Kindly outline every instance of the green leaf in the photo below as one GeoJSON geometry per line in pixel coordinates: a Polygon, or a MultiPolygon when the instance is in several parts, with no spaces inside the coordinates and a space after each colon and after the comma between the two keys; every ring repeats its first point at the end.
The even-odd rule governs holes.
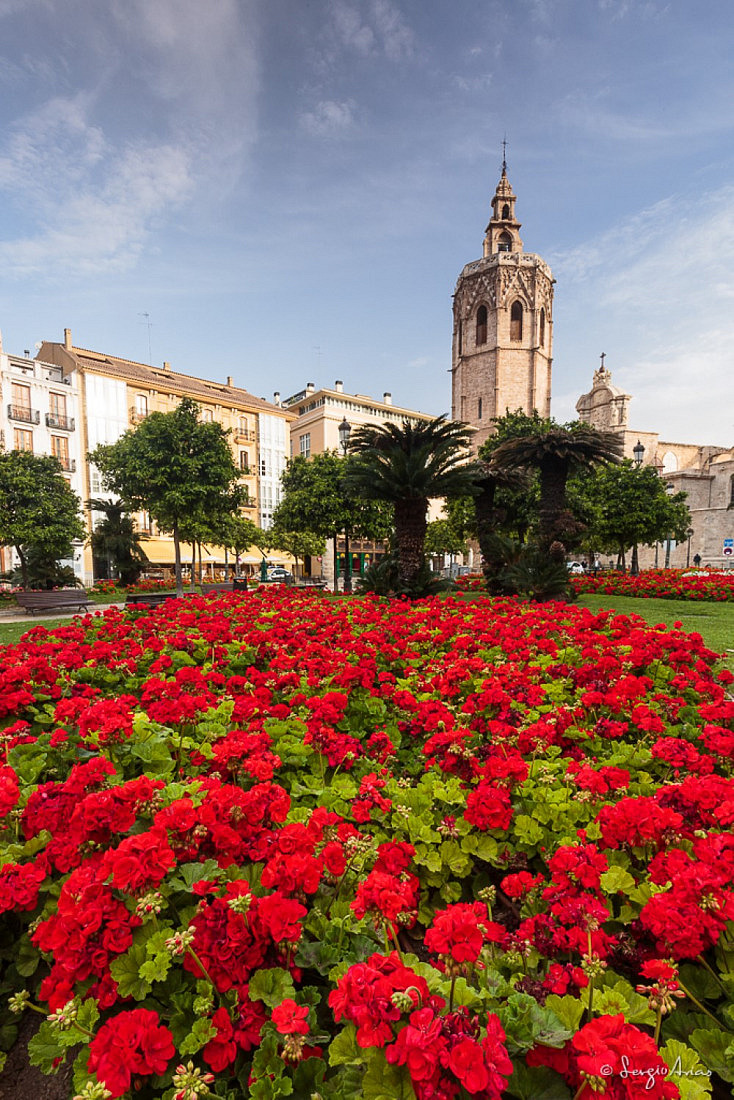
{"type": "Polygon", "coordinates": [[[715,977],[703,966],[688,963],[681,966],[680,975],[682,985],[699,1000],[717,1000],[722,993],[715,977]]]}
{"type": "Polygon", "coordinates": [[[261,1001],[271,1009],[287,998],[295,998],[295,989],[291,974],[286,970],[279,968],[258,969],[251,978],[249,984],[249,998],[254,1001],[261,1001]]]}
{"type": "Polygon", "coordinates": [[[695,1029],[690,1036],[691,1046],[698,1052],[707,1068],[718,1074],[725,1082],[734,1083],[734,1060],[728,1050],[732,1040],[730,1034],[722,1030],[714,1029],[695,1029]]]}
{"type": "Polygon", "coordinates": [[[712,1094],[711,1071],[702,1064],[696,1052],[686,1045],[675,1040],[669,1040],[659,1052],[670,1070],[669,1078],[678,1086],[681,1100],[704,1100],[712,1094]]]}
{"type": "Polygon", "coordinates": [[[654,1011],[649,1008],[647,999],[635,991],[631,985],[621,978],[612,985],[604,988],[594,995],[594,1010],[601,1014],[613,1015],[622,1014],[628,1023],[651,1025],[655,1023],[656,1016],[654,1011]]]}
{"type": "Polygon", "coordinates": [[[556,1015],[563,1025],[573,1033],[577,1031],[585,1009],[584,1001],[570,995],[560,996],[552,994],[546,998],[545,1007],[549,1009],[556,1015]]]}
{"type": "Polygon", "coordinates": [[[572,1094],[559,1075],[547,1067],[527,1067],[523,1062],[519,1061],[514,1064],[514,1071],[508,1083],[506,1090],[507,1094],[520,1100],[569,1100],[572,1094]]]}
{"type": "Polygon", "coordinates": [[[416,1100],[409,1074],[405,1066],[392,1065],[387,1062],[382,1050],[370,1049],[369,1054],[368,1066],[362,1082],[362,1100],[416,1100]]]}
{"type": "Polygon", "coordinates": [[[214,1037],[217,1029],[209,1018],[200,1018],[194,1022],[188,1034],[178,1046],[179,1054],[184,1055],[195,1054],[204,1047],[209,1040],[214,1037]]]}
{"type": "Polygon", "coordinates": [[[19,951],[14,961],[15,967],[19,974],[24,977],[28,977],[35,973],[40,961],[40,953],[26,937],[23,937],[20,942],[19,951]]]}
{"type": "Polygon", "coordinates": [[[152,987],[150,982],[141,977],[140,970],[146,959],[146,948],[144,944],[133,944],[127,953],[114,960],[110,965],[110,971],[118,986],[118,992],[121,997],[132,997],[136,1000],[143,1000],[150,991],[152,987]]]}
{"type": "Polygon", "coordinates": [[[359,1046],[356,1040],[356,1027],[352,1024],[348,1024],[335,1037],[328,1048],[329,1062],[330,1066],[362,1064],[366,1061],[366,1055],[364,1049],[359,1046]]]}
{"type": "Polygon", "coordinates": [[[600,876],[600,882],[602,887],[607,894],[614,894],[621,892],[628,894],[630,890],[634,889],[636,884],[634,877],[620,866],[612,866],[600,876]]]}
{"type": "Polygon", "coordinates": [[[520,843],[533,847],[543,838],[543,830],[534,819],[527,815],[518,814],[513,823],[513,830],[515,835],[520,843]]]}
{"type": "Polygon", "coordinates": [[[48,1021],[44,1019],[38,1031],[28,1042],[28,1052],[30,1064],[37,1067],[43,1074],[52,1074],[57,1072],[61,1065],[54,1065],[58,1058],[63,1060],[65,1053],[59,1039],[61,1033],[54,1031],[48,1021]]]}

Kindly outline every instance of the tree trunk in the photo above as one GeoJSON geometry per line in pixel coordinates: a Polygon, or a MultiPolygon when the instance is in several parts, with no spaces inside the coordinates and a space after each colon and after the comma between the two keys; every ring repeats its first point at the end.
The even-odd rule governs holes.
{"type": "Polygon", "coordinates": [[[334,593],[338,593],[338,547],[337,543],[338,537],[336,533],[333,537],[334,557],[334,570],[333,589],[334,593]]]}
{"type": "Polygon", "coordinates": [[[181,564],[181,551],[178,525],[173,525],[173,533],[175,557],[175,573],[176,593],[178,597],[183,597],[183,582],[181,564]]]}
{"type": "Polygon", "coordinates": [[[28,570],[26,558],[20,545],[14,545],[20,561],[22,580],[24,589],[28,589],[28,570]]]}
{"type": "Polygon", "coordinates": [[[486,582],[490,580],[491,562],[490,539],[494,532],[495,523],[494,506],[494,501],[496,490],[496,482],[488,479],[482,486],[480,494],[473,500],[478,541],[482,560],[482,568],[486,582]]]}
{"type": "Polygon", "coordinates": [[[565,510],[566,486],[568,474],[568,461],[549,456],[540,467],[539,541],[541,548],[547,550],[552,542],[561,538],[563,533],[557,530],[559,518],[565,510]]]}
{"type": "Polygon", "coordinates": [[[190,577],[190,587],[193,591],[196,581],[196,542],[192,537],[192,553],[190,577]]]}
{"type": "Polygon", "coordinates": [[[413,587],[423,565],[427,522],[426,516],[428,503],[427,498],[413,498],[395,502],[395,535],[399,577],[403,585],[409,588],[413,587]]]}

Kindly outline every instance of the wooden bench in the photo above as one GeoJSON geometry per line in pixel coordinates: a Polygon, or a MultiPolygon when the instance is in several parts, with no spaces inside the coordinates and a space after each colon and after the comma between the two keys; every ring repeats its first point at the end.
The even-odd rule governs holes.
{"type": "Polygon", "coordinates": [[[40,612],[61,610],[65,609],[88,610],[90,599],[85,589],[55,589],[53,590],[25,591],[19,591],[15,593],[16,601],[22,609],[34,615],[40,612]]]}
{"type": "MultiPolygon", "coordinates": [[[[170,599],[176,598],[177,594],[175,591],[169,592],[152,591],[148,592],[128,593],[125,602],[126,607],[139,605],[156,606],[170,599]]],[[[185,595],[191,593],[183,593],[185,595]]]]}

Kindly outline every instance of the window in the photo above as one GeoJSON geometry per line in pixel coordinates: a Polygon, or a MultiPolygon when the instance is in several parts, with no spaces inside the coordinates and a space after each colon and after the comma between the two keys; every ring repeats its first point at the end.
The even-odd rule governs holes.
{"type": "Polygon", "coordinates": [[[30,409],[30,386],[19,384],[13,382],[11,386],[11,401],[14,407],[25,409],[30,409]]]}
{"type": "Polygon", "coordinates": [[[15,450],[33,452],[33,435],[31,431],[24,430],[15,428],[14,431],[14,446],[15,450]]]}
{"type": "Polygon", "coordinates": [[[539,326],[539,344],[542,348],[545,344],[545,310],[541,309],[540,315],[539,326]]]}
{"type": "Polygon", "coordinates": [[[247,451],[240,450],[239,455],[239,460],[240,470],[243,472],[249,472],[249,456],[247,451]]]}
{"type": "Polygon", "coordinates": [[[57,420],[65,420],[67,415],[66,404],[66,394],[49,393],[49,409],[51,417],[57,420]]]}
{"type": "Polygon", "coordinates": [[[147,416],[148,410],[148,399],[146,394],[137,394],[135,400],[135,410],[137,415],[143,417],[147,416]]]}
{"type": "Polygon", "coordinates": [[[510,320],[510,339],[513,341],[521,341],[523,336],[523,308],[521,302],[517,300],[511,305],[510,320]]]}
{"type": "Polygon", "coordinates": [[[202,422],[208,423],[213,421],[213,415],[212,410],[204,407],[201,411],[201,418],[202,422]]]}
{"type": "Polygon", "coordinates": [[[301,456],[305,458],[309,458],[311,453],[311,438],[310,433],[303,433],[299,438],[299,451],[301,456]]]}
{"type": "Polygon", "coordinates": [[[259,463],[259,472],[261,477],[267,477],[267,466],[265,458],[260,458],[259,463]]]}
{"type": "Polygon", "coordinates": [[[246,417],[240,415],[238,423],[239,425],[238,431],[242,433],[247,434],[248,430],[248,422],[246,417]]]}
{"type": "Polygon", "coordinates": [[[476,318],[476,344],[481,345],[487,343],[487,320],[488,316],[487,307],[483,305],[478,308],[476,318]]]}
{"type": "Polygon", "coordinates": [[[459,319],[457,329],[457,351],[458,355],[463,355],[463,328],[461,320],[459,319]]]}
{"type": "Polygon", "coordinates": [[[480,396],[478,399],[478,413],[477,411],[478,419],[481,420],[482,418],[482,399],[480,396]]]}
{"type": "Polygon", "coordinates": [[[504,204],[502,208],[502,214],[501,216],[502,220],[510,220],[510,208],[508,204],[504,204]]]}
{"type": "Polygon", "coordinates": [[[66,437],[60,437],[51,435],[51,449],[53,456],[57,458],[64,469],[69,469],[69,460],[68,441],[66,437]]]}
{"type": "Polygon", "coordinates": [[[150,514],[146,511],[139,512],[139,524],[141,532],[149,534],[151,533],[151,521],[150,514]]]}
{"type": "Polygon", "coordinates": [[[498,243],[498,252],[511,252],[512,240],[510,233],[504,232],[499,236],[498,243]]]}

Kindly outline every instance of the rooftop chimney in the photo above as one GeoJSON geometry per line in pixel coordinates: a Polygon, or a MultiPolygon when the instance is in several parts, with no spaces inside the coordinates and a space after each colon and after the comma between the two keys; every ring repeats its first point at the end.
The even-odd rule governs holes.
{"type": "Polygon", "coordinates": [[[307,382],[306,387],[306,394],[313,394],[315,391],[315,384],[312,382],[307,382]]]}
{"type": "Polygon", "coordinates": [[[231,376],[227,376],[227,385],[228,387],[232,387],[234,386],[233,377],[231,376]]]}
{"type": "Polygon", "coordinates": [[[276,406],[280,407],[281,403],[281,396],[279,391],[275,391],[273,395],[273,402],[276,406]]]}
{"type": "Polygon", "coordinates": [[[70,328],[64,328],[64,345],[66,350],[72,350],[72,334],[70,328]]]}
{"type": "Polygon", "coordinates": [[[384,392],[383,397],[383,403],[387,405],[392,405],[392,394],[389,392],[384,392]]]}
{"type": "Polygon", "coordinates": [[[167,371],[171,369],[170,366],[170,362],[168,361],[164,361],[163,364],[163,369],[167,371]]]}
{"type": "Polygon", "coordinates": [[[334,386],[336,393],[343,393],[343,380],[336,380],[334,386]]]}

